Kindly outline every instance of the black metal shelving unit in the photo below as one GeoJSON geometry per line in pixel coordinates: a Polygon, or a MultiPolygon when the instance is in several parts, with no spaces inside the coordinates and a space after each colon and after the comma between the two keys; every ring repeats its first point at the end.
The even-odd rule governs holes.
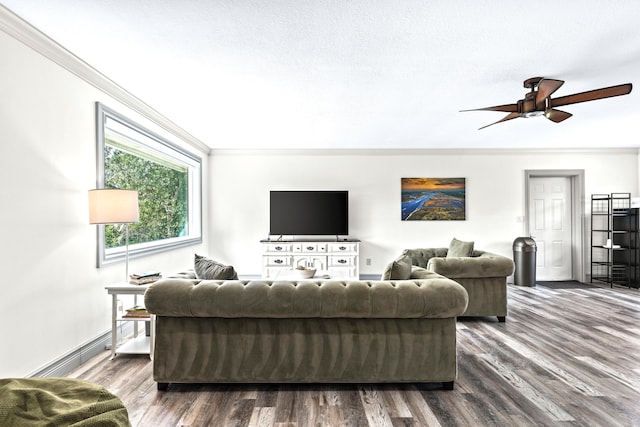
{"type": "Polygon", "coordinates": [[[610,194],[592,194],[591,199],[591,282],[607,283],[612,287],[616,285],[631,287],[638,287],[639,280],[640,248],[638,208],[631,208],[631,200],[630,193],[612,193],[610,194]]]}

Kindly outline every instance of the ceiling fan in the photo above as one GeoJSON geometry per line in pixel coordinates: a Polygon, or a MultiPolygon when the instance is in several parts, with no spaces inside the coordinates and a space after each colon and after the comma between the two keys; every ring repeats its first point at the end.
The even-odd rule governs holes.
{"type": "Polygon", "coordinates": [[[570,118],[573,114],[554,108],[561,106],[629,94],[633,88],[631,83],[623,84],[564,96],[552,99],[551,95],[563,85],[565,81],[538,77],[533,77],[524,81],[524,87],[530,89],[523,99],[519,100],[515,103],[483,108],[465,110],[461,112],[474,111],[495,111],[508,112],[509,114],[500,120],[480,128],[479,129],[520,117],[534,117],[543,115],[550,120],[557,123],[570,118]]]}

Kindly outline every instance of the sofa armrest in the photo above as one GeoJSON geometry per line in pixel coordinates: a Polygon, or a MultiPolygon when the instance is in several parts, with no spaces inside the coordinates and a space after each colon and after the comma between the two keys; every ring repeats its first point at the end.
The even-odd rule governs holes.
{"type": "Polygon", "coordinates": [[[421,267],[415,266],[411,266],[411,272],[410,279],[415,280],[421,280],[437,278],[442,278],[443,276],[439,274],[421,267]]]}
{"type": "Polygon", "coordinates": [[[509,258],[504,256],[482,251],[475,251],[474,256],[470,257],[455,257],[451,258],[441,257],[434,257],[430,259],[427,265],[427,270],[431,271],[452,279],[459,278],[505,277],[511,275],[514,270],[514,262],[509,258]]]}

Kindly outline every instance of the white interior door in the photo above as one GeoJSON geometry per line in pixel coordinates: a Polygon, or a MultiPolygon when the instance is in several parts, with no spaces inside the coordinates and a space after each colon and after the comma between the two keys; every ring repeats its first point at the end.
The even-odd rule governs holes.
{"type": "Polygon", "coordinates": [[[536,279],[543,281],[572,280],[572,232],[571,179],[567,177],[531,177],[529,181],[529,232],[536,242],[537,249],[536,260],[536,279]]]}

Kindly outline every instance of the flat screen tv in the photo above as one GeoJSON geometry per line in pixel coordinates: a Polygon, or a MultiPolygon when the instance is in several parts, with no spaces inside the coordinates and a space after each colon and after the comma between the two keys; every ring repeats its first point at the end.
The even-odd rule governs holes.
{"type": "Polygon", "coordinates": [[[270,235],[348,235],[348,191],[270,191],[270,235]]]}

